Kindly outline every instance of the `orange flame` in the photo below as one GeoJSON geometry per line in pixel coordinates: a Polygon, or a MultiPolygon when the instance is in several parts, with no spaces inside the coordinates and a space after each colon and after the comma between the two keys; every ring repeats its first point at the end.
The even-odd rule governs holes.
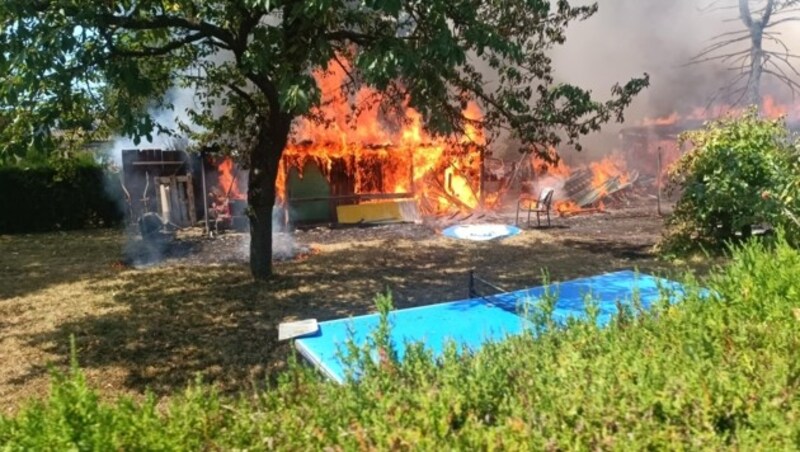
{"type": "Polygon", "coordinates": [[[219,185],[225,195],[232,199],[244,199],[245,197],[240,191],[238,187],[238,179],[234,176],[233,171],[234,165],[233,161],[230,157],[226,157],[219,165],[217,169],[219,176],[219,185]]]}
{"type": "MultiPolygon", "coordinates": [[[[541,165],[541,162],[534,159],[532,163],[538,177],[550,177],[560,180],[566,190],[567,181],[578,184],[577,192],[585,192],[589,190],[596,190],[600,197],[608,195],[606,185],[610,180],[616,180],[619,186],[626,184],[630,181],[630,176],[625,159],[620,152],[614,152],[598,161],[592,162],[587,165],[573,168],[560,161],[558,166],[541,165]],[[573,182],[573,177],[578,177],[577,182],[573,182]]],[[[584,209],[572,199],[559,199],[554,202],[554,209],[562,215],[568,215],[592,211],[602,211],[606,207],[599,201],[592,209],[584,209]]]]}
{"type": "Polygon", "coordinates": [[[598,162],[594,162],[590,163],[590,168],[592,172],[592,187],[595,189],[602,189],[605,184],[612,178],[619,178],[619,182],[623,184],[627,183],[629,179],[627,172],[626,163],[619,153],[615,153],[605,157],[598,162]]]}
{"type": "MultiPolygon", "coordinates": [[[[679,124],[688,121],[703,121],[710,120],[732,114],[741,114],[745,109],[745,107],[734,107],[730,105],[718,105],[710,108],[696,107],[686,114],[681,114],[676,111],[664,116],[653,118],[647,117],[642,120],[640,125],[645,126],[662,126],[679,124]]],[[[786,117],[790,120],[800,120],[800,103],[790,104],[781,103],[772,96],[767,95],[763,98],[761,109],[764,116],[771,119],[776,119],[782,117],[786,117]]]]}
{"type": "Polygon", "coordinates": [[[462,114],[466,120],[463,134],[459,137],[444,138],[430,135],[422,128],[423,118],[417,111],[407,106],[399,108],[402,118],[397,118],[380,106],[380,94],[373,90],[362,88],[348,96],[341,89],[349,80],[348,70],[337,64],[331,64],[328,71],[314,74],[322,93],[321,106],[310,115],[321,120],[303,119],[295,124],[292,140],[284,151],[276,187],[279,200],[286,201],[286,172],[291,166],[301,171],[307,162],[315,163],[332,185],[332,195],[391,193],[413,195],[418,201],[423,212],[433,214],[442,213],[452,209],[467,210],[476,208],[479,203],[480,148],[487,142],[480,124],[482,114],[478,106],[471,101],[462,114]]]}

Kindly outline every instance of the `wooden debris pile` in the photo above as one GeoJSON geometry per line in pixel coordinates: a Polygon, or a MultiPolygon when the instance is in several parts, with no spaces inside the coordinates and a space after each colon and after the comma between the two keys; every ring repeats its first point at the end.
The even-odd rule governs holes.
{"type": "Polygon", "coordinates": [[[596,183],[594,173],[587,169],[581,169],[572,174],[564,183],[563,192],[565,199],[581,209],[595,211],[604,201],[620,201],[625,195],[637,182],[639,178],[639,173],[635,171],[610,177],[602,183],[596,183]]]}

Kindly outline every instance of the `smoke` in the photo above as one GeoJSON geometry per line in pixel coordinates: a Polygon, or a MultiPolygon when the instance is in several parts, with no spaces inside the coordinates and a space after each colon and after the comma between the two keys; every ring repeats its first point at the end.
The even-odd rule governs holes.
{"type": "MultiPolygon", "coordinates": [[[[698,107],[705,107],[733,75],[728,66],[713,62],[689,65],[689,61],[711,43],[711,39],[720,34],[744,29],[744,25],[737,19],[738,10],[734,9],[709,8],[710,0],[600,0],[598,13],[586,21],[571,24],[567,32],[567,43],[554,51],[554,62],[559,79],[591,90],[600,99],[609,95],[609,88],[616,82],[622,83],[645,72],[651,76],[651,86],[638,96],[626,112],[626,123],[622,125],[609,124],[604,130],[583,140],[589,156],[609,151],[618,145],[618,133],[622,127],[635,125],[646,117],[661,117],[675,112],[686,113],[698,107]]],[[[775,29],[795,53],[800,53],[800,27],[790,22],[775,29]]],[[[780,90],[774,90],[765,78],[765,91],[786,93],[780,90]]],[[[575,0],[575,5],[594,3],[594,0],[575,0]]],[[[740,48],[746,48],[749,42],[743,42],[740,48]]]]}
{"type": "Polygon", "coordinates": [[[116,165],[121,166],[122,162],[122,150],[144,148],[155,149],[174,149],[185,150],[189,143],[187,138],[179,134],[179,125],[183,124],[191,126],[192,123],[187,112],[195,107],[195,89],[175,87],[167,92],[165,102],[172,104],[172,109],[161,109],[148,111],[157,125],[151,132],[151,139],[144,138],[137,144],[132,138],[124,136],[116,136],[111,139],[113,143],[108,152],[108,156],[116,165]],[[166,134],[160,131],[159,127],[167,130],[166,134]]]}

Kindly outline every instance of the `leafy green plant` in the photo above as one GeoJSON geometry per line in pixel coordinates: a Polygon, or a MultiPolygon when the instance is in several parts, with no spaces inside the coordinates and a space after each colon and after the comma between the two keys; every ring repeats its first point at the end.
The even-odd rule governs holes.
{"type": "Polygon", "coordinates": [[[781,212],[780,218],[780,223],[786,234],[788,240],[795,245],[800,244],[800,143],[796,143],[794,147],[790,152],[790,175],[792,176],[785,180],[779,191],[774,197],[781,212]]]}
{"type": "Polygon", "coordinates": [[[663,249],[680,252],[703,246],[718,248],[727,241],[740,237],[749,238],[754,224],[785,225],[786,212],[778,194],[796,188],[789,188],[800,176],[797,166],[791,164],[793,149],[789,132],[783,120],[762,119],[754,109],[736,117],[731,117],[708,123],[703,129],[685,133],[680,136],[680,144],[693,146],[670,169],[669,176],[670,190],[681,192],[674,211],[669,219],[665,239],[661,244],[663,249]]]}

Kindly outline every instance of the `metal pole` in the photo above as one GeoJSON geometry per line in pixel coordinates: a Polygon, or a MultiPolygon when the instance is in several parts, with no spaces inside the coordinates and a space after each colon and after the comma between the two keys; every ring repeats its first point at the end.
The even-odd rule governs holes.
{"type": "Polygon", "coordinates": [[[485,150],[485,146],[481,145],[480,148],[480,158],[479,193],[479,204],[481,209],[485,208],[485,150]]]}
{"type": "Polygon", "coordinates": [[[468,281],[468,298],[472,298],[475,296],[474,281],[474,269],[470,269],[468,273],[469,278],[468,281]]]}

